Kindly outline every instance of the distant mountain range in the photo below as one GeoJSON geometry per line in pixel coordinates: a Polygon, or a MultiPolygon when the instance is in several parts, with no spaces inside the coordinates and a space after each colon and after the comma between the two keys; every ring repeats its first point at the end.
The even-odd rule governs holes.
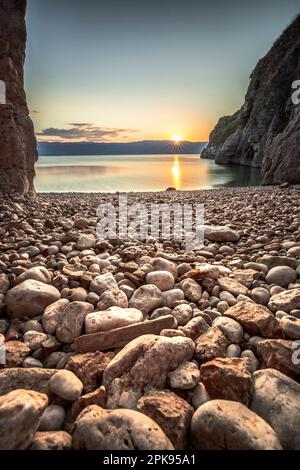
{"type": "Polygon", "coordinates": [[[200,154],[207,144],[206,142],[195,142],[183,141],[178,144],[165,140],[144,140],[146,141],[123,143],[94,143],[87,142],[73,143],[65,142],[61,143],[57,142],[42,142],[38,143],[39,156],[55,156],[78,155],[122,155],[157,154],[200,154]]]}

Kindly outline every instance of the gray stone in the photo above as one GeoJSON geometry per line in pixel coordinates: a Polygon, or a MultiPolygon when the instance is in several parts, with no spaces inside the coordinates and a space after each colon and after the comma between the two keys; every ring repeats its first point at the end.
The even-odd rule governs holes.
{"type": "Polygon", "coordinates": [[[169,379],[171,388],[175,389],[184,390],[189,390],[194,388],[198,383],[200,379],[200,371],[197,365],[193,362],[184,362],[179,365],[176,369],[168,374],[169,379]]]}
{"type": "Polygon", "coordinates": [[[44,411],[41,417],[39,426],[38,431],[57,431],[62,430],[65,419],[65,410],[61,406],[55,405],[49,405],[44,411]]]}
{"type": "Polygon", "coordinates": [[[147,284],[149,285],[144,285],[139,288],[135,291],[130,299],[129,303],[129,307],[142,311],[143,314],[146,315],[150,314],[152,311],[160,306],[162,301],[162,293],[155,285],[147,284]]]}
{"type": "Polygon", "coordinates": [[[204,404],[197,409],[192,419],[191,426],[191,436],[194,449],[199,450],[280,450],[281,446],[277,436],[269,424],[242,404],[234,401],[222,400],[213,400],[204,404]]]}
{"type": "Polygon", "coordinates": [[[266,277],[266,282],[267,280],[268,284],[273,284],[278,285],[282,287],[285,287],[292,283],[296,280],[297,276],[295,270],[287,266],[277,266],[270,269],[266,277]]]}
{"type": "Polygon", "coordinates": [[[83,385],[81,381],[77,378],[75,374],[70,371],[66,370],[60,370],[53,375],[49,381],[49,389],[58,396],[64,399],[69,401],[73,401],[77,400],[81,396],[83,389],[83,385]]]}
{"type": "Polygon", "coordinates": [[[269,423],[276,433],[284,449],[293,450],[300,450],[300,437],[299,433],[300,425],[300,385],[296,382],[280,372],[273,369],[266,369],[260,370],[254,373],[254,392],[251,404],[251,409],[269,423]]]}
{"type": "Polygon", "coordinates": [[[222,317],[218,317],[220,318],[217,318],[213,321],[212,326],[218,327],[223,333],[230,342],[234,343],[238,343],[242,340],[243,336],[243,327],[236,321],[230,318],[222,317]]]}
{"type": "Polygon", "coordinates": [[[192,318],[193,314],[193,310],[191,306],[187,304],[182,304],[174,308],[171,314],[175,317],[179,325],[183,326],[187,324],[192,318]]]}
{"type": "Polygon", "coordinates": [[[185,298],[191,302],[193,302],[197,303],[201,298],[202,293],[202,289],[200,285],[193,279],[185,279],[182,283],[182,289],[184,293],[185,298]]]}

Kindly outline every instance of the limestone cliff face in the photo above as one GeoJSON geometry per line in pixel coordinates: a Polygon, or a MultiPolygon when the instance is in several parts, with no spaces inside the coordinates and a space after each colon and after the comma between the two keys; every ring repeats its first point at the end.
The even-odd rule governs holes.
{"type": "Polygon", "coordinates": [[[201,157],[215,159],[216,163],[225,164],[237,164],[262,168],[263,184],[274,184],[286,181],[293,183],[300,183],[300,105],[294,105],[291,99],[292,91],[292,82],[300,79],[300,14],[275,43],[267,55],[259,61],[251,76],[250,84],[242,108],[232,116],[222,117],[210,136],[209,145],[202,153],[201,157]]]}
{"type": "Polygon", "coordinates": [[[24,68],[26,37],[25,17],[26,7],[26,0],[0,0],[0,79],[6,84],[6,104],[0,104],[0,190],[24,192],[34,192],[33,180],[34,176],[34,164],[37,159],[37,146],[32,122],[29,115],[24,88],[24,68]]]}

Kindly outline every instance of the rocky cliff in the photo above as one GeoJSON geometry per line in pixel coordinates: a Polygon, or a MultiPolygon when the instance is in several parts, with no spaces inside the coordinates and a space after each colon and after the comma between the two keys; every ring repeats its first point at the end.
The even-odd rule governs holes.
{"type": "Polygon", "coordinates": [[[259,61],[252,74],[250,83],[242,108],[233,115],[221,118],[210,136],[208,147],[202,153],[201,157],[215,159],[216,163],[223,164],[237,164],[262,168],[263,184],[274,184],[286,181],[293,183],[300,183],[300,105],[294,105],[291,100],[292,92],[292,82],[300,78],[300,14],[275,43],[267,55],[259,61]]]}
{"type": "Polygon", "coordinates": [[[25,57],[26,35],[25,18],[26,0],[0,0],[0,80],[6,84],[6,104],[0,104],[0,190],[24,192],[34,192],[33,180],[34,176],[34,164],[37,158],[37,145],[32,122],[29,115],[24,88],[24,74],[23,70],[25,57]]]}

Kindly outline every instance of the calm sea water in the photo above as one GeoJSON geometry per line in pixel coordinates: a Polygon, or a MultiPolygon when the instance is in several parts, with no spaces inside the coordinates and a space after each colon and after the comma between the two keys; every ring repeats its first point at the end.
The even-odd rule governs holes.
{"type": "Polygon", "coordinates": [[[36,170],[37,175],[35,182],[36,189],[40,192],[104,192],[127,191],[157,191],[164,190],[169,187],[174,187],[179,190],[198,189],[205,189],[223,186],[250,186],[260,184],[260,170],[252,168],[235,166],[220,166],[209,160],[201,160],[199,155],[161,155],[81,156],[56,156],[40,157],[36,170]]]}

